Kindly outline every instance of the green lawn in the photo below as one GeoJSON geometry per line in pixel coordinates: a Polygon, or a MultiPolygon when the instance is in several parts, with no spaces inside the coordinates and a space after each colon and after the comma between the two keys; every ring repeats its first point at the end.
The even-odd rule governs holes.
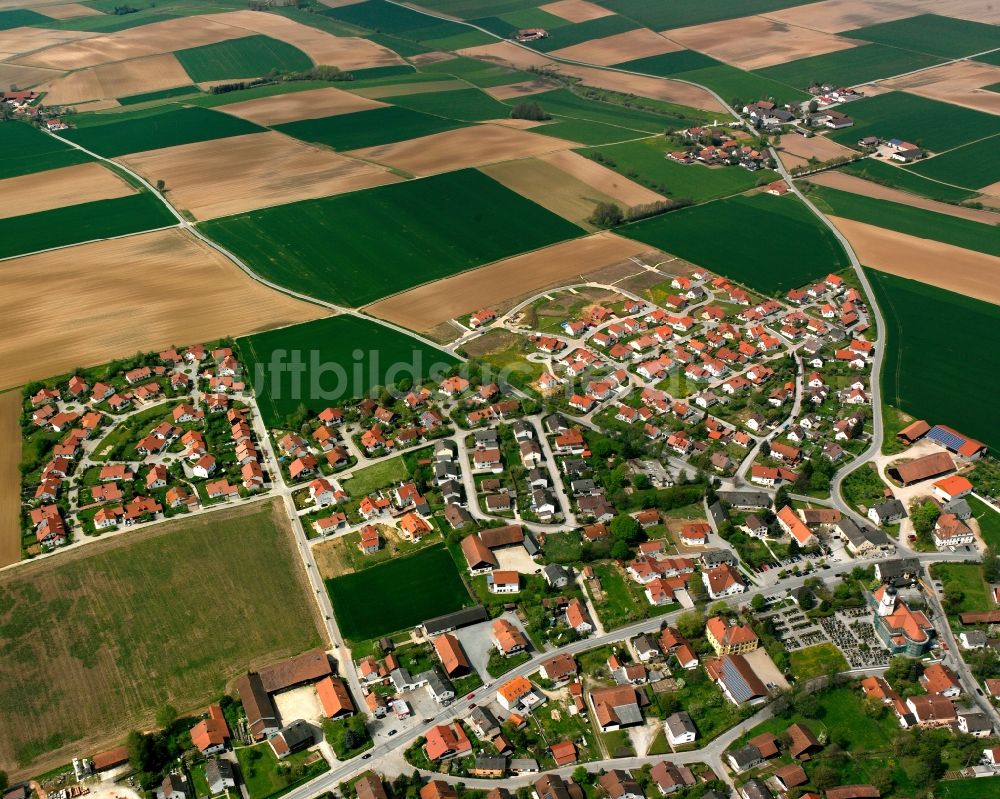
{"type": "Polygon", "coordinates": [[[839,86],[853,86],[879,78],[883,78],[929,67],[942,62],[942,58],[876,43],[871,43],[848,49],[800,59],[757,70],[757,74],[805,89],[815,80],[832,83],[839,86]]]}
{"type": "Polygon", "coordinates": [[[810,199],[821,200],[820,206],[825,206],[829,213],[907,234],[993,255],[1000,256],[1000,228],[984,223],[943,214],[911,206],[826,187],[815,187],[810,194],[810,199]]]}
{"type": "Polygon", "coordinates": [[[987,546],[991,548],[996,552],[1000,552],[1000,513],[977,498],[972,496],[967,496],[966,499],[970,506],[974,516],[979,522],[981,535],[987,546]]]}
{"type": "Polygon", "coordinates": [[[353,472],[353,476],[342,484],[344,489],[352,498],[359,498],[369,494],[373,491],[406,480],[409,476],[409,471],[402,456],[397,456],[353,472]]]}
{"type": "Polygon", "coordinates": [[[997,48],[998,44],[996,27],[982,23],[932,14],[922,14],[916,16],[867,26],[846,31],[840,35],[850,38],[875,42],[947,58],[958,58],[997,48]]]}
{"type": "Polygon", "coordinates": [[[329,765],[317,752],[305,751],[297,752],[281,760],[280,765],[284,767],[279,771],[279,762],[269,744],[261,743],[251,747],[240,747],[235,750],[240,767],[240,771],[251,799],[266,799],[279,796],[299,785],[329,770],[329,765]],[[313,761],[308,765],[303,765],[306,760],[313,761]]]}
{"type": "Polygon", "coordinates": [[[326,300],[356,306],[499,259],[582,235],[582,229],[515,193],[477,170],[463,170],[333,197],[288,204],[203,223],[201,230],[239,255],[269,279],[326,300]]]}
{"type": "Polygon", "coordinates": [[[435,545],[410,556],[398,559],[354,573],[325,580],[341,632],[348,640],[367,640],[416,625],[427,619],[456,610],[472,602],[452,557],[443,545],[435,545]]]}
{"type": "Polygon", "coordinates": [[[1000,776],[975,779],[949,780],[940,782],[936,788],[936,795],[944,799],[980,799],[985,796],[994,795],[994,792],[1000,792],[1000,776]]]}
{"type": "Polygon", "coordinates": [[[0,257],[16,256],[42,249],[64,246],[97,239],[101,239],[173,225],[177,221],[161,202],[148,191],[122,197],[73,205],[19,216],[0,219],[0,257]]]}
{"type": "Polygon", "coordinates": [[[738,196],[684,209],[619,228],[621,234],[648,244],[734,279],[766,294],[778,294],[848,265],[846,255],[830,231],[821,224],[804,205],[793,196],[776,197],[762,193],[750,197],[738,196]],[[756,246],[755,242],[781,243],[782,247],[756,246]],[[809,257],[798,257],[795,253],[809,253],[809,257]],[[734,235],[722,235],[726,231],[733,231],[734,235]]]}
{"type": "Polygon", "coordinates": [[[708,167],[701,164],[684,165],[668,159],[664,155],[673,148],[665,138],[658,137],[582,150],[581,154],[591,157],[598,153],[600,163],[646,185],[655,186],[672,198],[685,198],[698,202],[736,194],[754,187],[761,178],[777,179],[776,173],[766,170],[751,172],[740,167],[708,167]]]}
{"type": "Polygon", "coordinates": [[[237,343],[252,380],[265,423],[274,428],[301,405],[317,412],[334,403],[364,396],[376,385],[384,385],[388,377],[397,380],[408,377],[418,383],[427,377],[434,365],[449,367],[457,362],[452,356],[375,322],[353,316],[336,316],[239,338],[237,343]],[[268,368],[275,359],[287,362],[297,360],[305,366],[300,379],[290,370],[268,368]]]}
{"type": "Polygon", "coordinates": [[[86,162],[92,160],[89,156],[81,152],[28,124],[21,122],[8,121],[0,123],[0,151],[4,154],[0,161],[0,179],[19,176],[86,162]]]}
{"type": "Polygon", "coordinates": [[[1000,359],[995,348],[983,343],[1000,340],[1000,307],[924,284],[872,270],[868,271],[876,297],[886,319],[888,341],[882,375],[882,385],[885,401],[918,418],[949,425],[993,448],[1000,446],[1000,438],[995,421],[995,398],[1000,390],[1000,359]],[[969,377],[966,362],[968,356],[976,357],[979,366],[974,390],[968,390],[969,377]]]}
{"type": "Polygon", "coordinates": [[[131,115],[109,115],[98,124],[65,131],[66,137],[105,157],[113,157],[136,152],[263,131],[259,126],[236,117],[199,107],[173,108],[155,108],[153,113],[131,115]]]}
{"type": "MultiPolygon", "coordinates": [[[[895,167],[882,161],[868,158],[840,166],[841,171],[878,183],[932,199],[946,202],[959,203],[975,196],[976,192],[928,179],[908,168],[895,167]]],[[[934,158],[920,163],[925,164],[933,163],[934,158]]]]}
{"type": "Polygon", "coordinates": [[[397,142],[463,127],[461,122],[396,106],[387,106],[369,110],[315,119],[301,120],[274,126],[276,130],[306,141],[323,144],[337,150],[343,151],[397,142]]]}
{"type": "Polygon", "coordinates": [[[252,35],[245,37],[176,51],[175,55],[194,83],[218,80],[256,78],[272,72],[299,72],[309,70],[314,64],[304,52],[285,42],[263,35],[252,35]]]}
{"type": "Polygon", "coordinates": [[[915,163],[910,169],[915,173],[929,178],[972,188],[982,188],[1000,180],[1000,160],[996,156],[997,147],[1000,146],[1000,136],[993,136],[915,163]]]}
{"type": "Polygon", "coordinates": [[[950,587],[961,592],[963,596],[961,603],[951,610],[955,613],[989,611],[994,609],[989,587],[984,580],[982,566],[977,563],[949,563],[931,563],[930,570],[931,576],[943,583],[945,592],[950,587]]]}
{"type": "Polygon", "coordinates": [[[477,88],[464,89],[403,95],[393,98],[385,98],[386,101],[414,111],[451,119],[470,122],[506,118],[510,115],[511,107],[500,102],[477,88]]]}
{"type": "Polygon", "coordinates": [[[789,655],[791,670],[797,681],[803,682],[815,677],[827,675],[836,672],[843,672],[849,670],[849,665],[840,651],[834,644],[827,642],[793,651],[789,655]]]}

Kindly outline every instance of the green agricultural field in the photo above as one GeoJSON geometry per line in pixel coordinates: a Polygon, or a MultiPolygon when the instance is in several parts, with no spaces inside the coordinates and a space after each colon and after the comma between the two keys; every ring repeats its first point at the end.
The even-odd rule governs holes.
{"type": "Polygon", "coordinates": [[[485,88],[532,80],[536,78],[532,73],[508,69],[501,66],[463,57],[458,57],[421,66],[422,73],[431,75],[452,76],[466,81],[478,87],[485,88]]]}
{"type": "Polygon", "coordinates": [[[542,133],[549,136],[565,139],[583,145],[597,145],[614,143],[631,140],[646,133],[626,129],[602,123],[585,120],[575,120],[562,117],[555,117],[554,121],[534,129],[534,132],[542,133]]]}
{"type": "Polygon", "coordinates": [[[414,626],[427,619],[457,610],[472,603],[453,558],[443,545],[435,545],[410,556],[393,560],[361,571],[325,580],[340,630],[347,640],[363,641],[414,626]]]}
{"type": "Polygon", "coordinates": [[[260,77],[272,72],[293,72],[309,70],[314,64],[304,52],[285,42],[263,35],[253,35],[237,39],[176,51],[175,55],[192,80],[196,82],[260,77]]]}
{"type": "Polygon", "coordinates": [[[14,217],[0,218],[0,259],[36,251],[164,227],[176,224],[176,219],[157,198],[147,191],[133,195],[85,203],[14,217]]]}
{"type": "Polygon", "coordinates": [[[898,20],[876,24],[847,31],[839,35],[851,38],[874,42],[952,59],[998,48],[997,27],[983,23],[930,14],[923,14],[898,20]]]}
{"type": "Polygon", "coordinates": [[[462,127],[464,123],[395,106],[387,106],[369,110],[315,119],[302,120],[273,126],[277,130],[302,140],[326,145],[336,150],[343,151],[398,142],[462,127]]]}
{"type": "Polygon", "coordinates": [[[222,511],[207,516],[170,521],[149,529],[89,544],[72,555],[34,562],[0,576],[0,620],[5,654],[0,663],[0,762],[38,771],[65,762],[78,751],[98,751],[120,742],[125,729],[152,729],[156,712],[168,703],[187,713],[218,699],[228,683],[252,665],[261,665],[322,645],[317,616],[281,502],[265,502],[222,511]]]}
{"type": "Polygon", "coordinates": [[[50,17],[45,16],[34,11],[26,9],[16,9],[12,10],[4,10],[0,11],[0,30],[7,30],[24,26],[41,25],[52,21],[50,17]]]}
{"type": "Polygon", "coordinates": [[[805,90],[815,79],[841,86],[853,86],[879,78],[884,78],[932,66],[942,62],[941,58],[881,44],[873,43],[845,50],[804,58],[757,70],[758,74],[805,90]]]}
{"type": "Polygon", "coordinates": [[[264,129],[240,118],[194,106],[182,108],[153,109],[154,113],[118,118],[110,116],[108,121],[89,127],[66,131],[66,137],[105,157],[110,157],[190,143],[259,132],[264,129]]]}
{"type": "Polygon", "coordinates": [[[142,103],[181,96],[201,94],[201,90],[198,87],[191,85],[167,89],[122,97],[117,99],[120,105],[136,105],[142,103]]]}
{"type": "Polygon", "coordinates": [[[665,139],[657,137],[619,144],[582,150],[581,154],[590,157],[601,156],[595,160],[643,184],[652,186],[659,192],[662,188],[669,197],[677,199],[684,198],[699,202],[740,193],[754,187],[762,178],[774,181],[778,174],[768,170],[754,172],[738,167],[707,167],[701,164],[683,165],[666,158],[664,154],[672,148],[665,139]]]}
{"type": "Polygon", "coordinates": [[[945,153],[918,162],[910,168],[913,172],[935,180],[944,181],[973,189],[983,188],[1000,180],[1000,158],[996,158],[997,148],[1000,144],[1000,135],[998,135],[956,148],[945,153]]]}
{"type": "Polygon", "coordinates": [[[993,255],[1000,256],[1000,228],[985,223],[960,218],[885,200],[878,199],[826,187],[813,187],[809,196],[830,214],[890,229],[899,232],[993,255]]]}
{"type": "MultiPolygon", "coordinates": [[[[1000,50],[996,50],[976,57],[973,60],[1000,66],[1000,50]]],[[[991,87],[987,87],[994,91],[998,90],[991,87]]]]}
{"type": "Polygon", "coordinates": [[[855,101],[849,104],[849,111],[856,124],[852,127],[830,134],[831,139],[854,147],[859,140],[872,135],[884,139],[900,138],[935,152],[947,150],[996,133],[996,116],[902,92],[890,92],[884,94],[855,101]]]}
{"type": "Polygon", "coordinates": [[[599,5],[636,20],[646,26],[658,31],[724,20],[769,12],[805,4],[812,0],[740,0],[739,4],[724,0],[700,0],[696,2],[664,2],[660,0],[598,0],[599,5]]]}
{"type": "Polygon", "coordinates": [[[949,425],[993,448],[1000,447],[1000,435],[996,423],[995,398],[1000,390],[1000,359],[995,348],[986,343],[1000,340],[1000,307],[918,282],[868,269],[873,288],[886,320],[888,338],[882,376],[883,400],[918,418],[949,425]],[[972,357],[978,365],[975,390],[970,390],[967,363],[972,357]]]}
{"type": "Polygon", "coordinates": [[[544,52],[548,52],[596,39],[603,38],[639,28],[640,24],[621,16],[612,15],[588,21],[562,26],[549,32],[549,37],[528,43],[531,48],[544,52]]]}
{"type": "Polygon", "coordinates": [[[960,203],[976,196],[976,192],[941,183],[918,175],[910,168],[895,167],[883,161],[868,158],[843,165],[840,170],[867,180],[895,188],[935,200],[954,203],[960,203]]]}
{"type": "Polygon", "coordinates": [[[776,197],[762,193],[750,197],[738,196],[683,209],[619,228],[618,232],[722,274],[765,294],[778,294],[848,265],[848,259],[833,234],[794,196],[776,197]],[[726,231],[746,231],[747,235],[727,235],[726,231]]]}
{"type": "Polygon", "coordinates": [[[200,229],[236,253],[269,279],[330,301],[355,306],[492,261],[582,235],[580,228],[508,189],[476,170],[463,170],[338,196],[274,207],[204,223],[200,229]],[[298,236],[288,236],[290,230],[302,231],[298,236]]]}
{"type": "Polygon", "coordinates": [[[435,117],[469,122],[506,118],[510,116],[511,108],[476,88],[420,93],[384,98],[386,102],[417,112],[431,115],[435,117]]]}
{"type": "MultiPolygon", "coordinates": [[[[418,42],[438,40],[477,32],[467,26],[459,23],[437,19],[413,10],[379,0],[366,0],[366,2],[335,8],[324,8],[321,13],[336,20],[365,29],[418,42]]],[[[491,41],[490,37],[480,33],[477,37],[491,41]]]]}
{"type": "Polygon", "coordinates": [[[694,50],[680,50],[672,52],[636,59],[617,64],[616,68],[642,73],[667,77],[698,69],[715,66],[722,63],[711,57],[694,50]]]}
{"type": "Polygon", "coordinates": [[[30,125],[20,122],[9,121],[0,123],[0,152],[4,153],[0,161],[0,179],[19,176],[86,162],[92,160],[89,156],[77,150],[30,125]]]}
{"type": "Polygon", "coordinates": [[[428,0],[420,5],[424,7],[435,11],[464,19],[472,19],[489,14],[506,15],[512,12],[518,12],[524,10],[534,10],[534,6],[539,5],[538,0],[428,0]]]}
{"type": "MultiPolygon", "coordinates": [[[[567,89],[558,89],[531,95],[528,99],[539,104],[558,121],[566,117],[570,121],[590,121],[618,127],[622,132],[619,136],[619,140],[636,137],[624,135],[626,130],[648,133],[659,133],[673,121],[664,115],[580,96],[567,89]]],[[[510,101],[511,106],[518,101],[510,101]]]]}
{"type": "Polygon", "coordinates": [[[789,655],[790,666],[793,675],[798,682],[804,682],[816,677],[848,671],[850,667],[840,650],[832,643],[827,642],[793,651],[789,655]]]}
{"type": "Polygon", "coordinates": [[[529,8],[500,14],[495,16],[484,17],[468,20],[473,24],[503,38],[511,38],[518,30],[528,28],[541,28],[551,31],[573,23],[538,8],[529,8]]]}
{"type": "Polygon", "coordinates": [[[238,338],[237,343],[254,386],[265,423],[270,427],[277,427],[301,406],[317,412],[336,402],[366,396],[373,387],[407,378],[419,383],[431,374],[436,365],[439,370],[447,370],[458,362],[451,355],[378,323],[359,317],[341,315],[238,338]],[[302,376],[298,377],[291,371],[272,371],[268,366],[273,362],[297,362],[304,364],[302,376]],[[335,373],[333,365],[339,365],[344,371],[346,380],[335,373]]]}

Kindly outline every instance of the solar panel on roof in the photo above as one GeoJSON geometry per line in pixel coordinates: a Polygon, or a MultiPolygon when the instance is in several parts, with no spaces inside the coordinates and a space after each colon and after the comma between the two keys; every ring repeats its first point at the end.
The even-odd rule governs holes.
{"type": "Polygon", "coordinates": [[[951,450],[957,451],[962,445],[966,443],[967,439],[949,430],[944,429],[939,426],[935,426],[928,432],[927,437],[932,440],[951,450]]]}

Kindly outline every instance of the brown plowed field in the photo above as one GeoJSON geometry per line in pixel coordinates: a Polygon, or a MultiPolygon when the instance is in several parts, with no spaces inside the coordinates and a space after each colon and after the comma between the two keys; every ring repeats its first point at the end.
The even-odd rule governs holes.
{"type": "Polygon", "coordinates": [[[938,287],[1000,305],[1000,258],[927,239],[912,236],[831,215],[831,220],[848,239],[863,264],[899,276],[921,281],[938,287]]]}
{"type": "Polygon", "coordinates": [[[553,61],[542,54],[521,47],[509,41],[504,41],[492,44],[460,49],[457,54],[497,63],[518,69],[526,70],[532,67],[540,67],[552,65],[553,61]]]}
{"type": "Polygon", "coordinates": [[[468,84],[461,80],[455,79],[453,80],[445,80],[386,85],[361,88],[352,92],[358,96],[373,99],[399,97],[409,95],[466,89],[470,88],[468,84]]]}
{"type": "Polygon", "coordinates": [[[38,9],[38,12],[53,19],[59,20],[90,16],[101,16],[102,12],[79,3],[70,3],[58,5],[46,6],[38,9]]]}
{"type": "Polygon", "coordinates": [[[487,124],[453,130],[392,144],[383,145],[351,151],[348,155],[385,164],[412,174],[422,176],[536,155],[560,149],[568,149],[578,145],[564,140],[501,126],[487,124]]]}
{"type": "Polygon", "coordinates": [[[4,290],[0,295],[0,389],[61,373],[76,366],[92,366],[142,350],[158,350],[173,344],[239,335],[329,315],[326,309],[276,293],[246,276],[222,256],[182,231],[170,229],[40,253],[4,262],[4,290]]]}
{"type": "Polygon", "coordinates": [[[95,100],[110,99],[183,86],[191,84],[190,78],[172,52],[126,61],[100,65],[73,72],[46,85],[45,103],[53,105],[68,105],[95,100]]]}
{"type": "Polygon", "coordinates": [[[19,561],[21,556],[20,515],[20,473],[18,467],[21,455],[21,442],[22,436],[20,428],[21,398],[20,390],[14,389],[0,395],[0,437],[5,443],[0,450],[0,567],[19,561]]]}
{"type": "Polygon", "coordinates": [[[8,87],[14,85],[22,89],[33,87],[46,81],[50,81],[65,75],[62,71],[15,65],[6,63],[0,63],[0,86],[8,87]]]}
{"type": "MultiPolygon", "coordinates": [[[[22,27],[0,31],[0,52],[8,56],[26,54],[56,46],[59,50],[64,46],[73,46],[68,44],[80,40],[97,37],[97,34],[88,32],[29,27],[22,27]]],[[[44,63],[33,63],[29,57],[25,57],[23,64],[31,66],[36,66],[62,68],[57,66],[44,63]]]]}
{"type": "Polygon", "coordinates": [[[960,61],[925,70],[915,74],[880,82],[885,86],[894,90],[904,90],[910,93],[928,98],[956,104],[993,114],[1000,114],[1000,93],[983,89],[982,87],[1000,83],[1000,66],[972,61],[960,61]]]}
{"type": "Polygon", "coordinates": [[[540,6],[540,10],[574,23],[584,22],[612,15],[614,12],[584,0],[557,0],[557,1],[540,6]]]}
{"type": "Polygon", "coordinates": [[[914,0],[912,13],[931,13],[941,16],[953,17],[991,24],[1000,24],[1000,7],[995,0],[914,0]]]}
{"type": "Polygon", "coordinates": [[[819,2],[768,12],[762,16],[781,22],[826,33],[839,33],[883,22],[892,21],[909,17],[921,12],[913,10],[912,4],[905,2],[885,2],[879,0],[824,0],[819,2]]]}
{"type": "Polygon", "coordinates": [[[0,180],[0,219],[18,216],[83,203],[126,196],[135,193],[135,189],[113,172],[96,161],[47,171],[41,174],[32,174],[0,180]]]}
{"type": "Polygon", "coordinates": [[[613,198],[618,202],[628,207],[659,201],[665,199],[655,192],[592,160],[572,151],[561,151],[541,155],[539,159],[554,166],[613,198]]]}
{"type": "Polygon", "coordinates": [[[540,79],[512,84],[503,85],[483,89],[486,93],[499,100],[503,100],[521,97],[548,91],[558,87],[556,84],[540,79]]]}
{"type": "Polygon", "coordinates": [[[312,119],[372,109],[385,104],[345,91],[330,87],[270,96],[216,107],[217,110],[266,126],[306,119],[312,119]]]}
{"type": "Polygon", "coordinates": [[[625,239],[609,232],[601,232],[507,259],[386,298],[365,308],[366,312],[416,331],[430,330],[442,322],[512,298],[526,296],[551,286],[573,279],[648,251],[648,245],[625,239]]]}
{"type": "Polygon", "coordinates": [[[615,72],[588,67],[559,64],[557,69],[563,74],[580,78],[584,85],[670,102],[711,111],[726,111],[725,107],[710,93],[704,89],[680,81],[615,72]]]}
{"type": "Polygon", "coordinates": [[[778,151],[779,157],[786,168],[806,165],[810,157],[814,157],[823,162],[834,158],[855,155],[854,151],[824,136],[815,136],[807,138],[797,134],[786,134],[781,137],[780,145],[783,149],[778,151]]]}
{"type": "Polygon", "coordinates": [[[803,58],[853,48],[857,42],[841,37],[789,25],[762,17],[751,16],[666,31],[665,35],[687,48],[697,50],[737,67],[747,70],[762,68],[803,58]]]}
{"type": "Polygon", "coordinates": [[[566,59],[601,65],[610,65],[641,58],[681,50],[682,46],[648,29],[641,28],[622,33],[589,41],[552,51],[551,55],[566,59]]]}
{"type": "Polygon", "coordinates": [[[274,131],[195,143],[130,155],[120,159],[153,183],[161,179],[165,181],[171,204],[191,212],[197,219],[208,219],[305,199],[311,199],[399,181],[399,177],[376,165],[351,159],[327,150],[296,140],[274,131]]]}

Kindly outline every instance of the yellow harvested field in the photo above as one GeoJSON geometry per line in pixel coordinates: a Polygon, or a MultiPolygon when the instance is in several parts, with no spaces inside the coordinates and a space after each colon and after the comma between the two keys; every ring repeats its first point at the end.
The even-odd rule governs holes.
{"type": "Polygon", "coordinates": [[[340,37],[275,14],[248,10],[206,15],[198,18],[228,25],[245,32],[263,34],[283,41],[305,52],[316,64],[336,66],[346,70],[402,64],[403,60],[391,50],[370,40],[353,37],[340,37]]]}
{"type": "Polygon", "coordinates": [[[557,0],[557,1],[540,6],[540,10],[544,11],[573,23],[585,22],[611,15],[615,13],[598,5],[582,0],[557,0]]]}
{"type": "Polygon", "coordinates": [[[983,253],[900,233],[875,226],[831,215],[830,220],[848,239],[863,264],[896,275],[920,281],[948,290],[1000,305],[1000,258],[983,253]]]}
{"type": "Polygon", "coordinates": [[[498,100],[504,100],[521,97],[548,91],[557,88],[557,84],[541,79],[486,88],[483,90],[488,94],[498,100]]]}
{"type": "Polygon", "coordinates": [[[884,86],[893,90],[901,90],[927,98],[955,104],[994,114],[1000,114],[1000,93],[981,88],[1000,83],[1000,66],[972,61],[960,61],[925,70],[911,75],[879,82],[884,86]]]}
{"type": "Polygon", "coordinates": [[[170,201],[175,207],[186,210],[198,219],[208,219],[305,199],[312,199],[397,182],[402,179],[378,165],[355,160],[272,131],[194,143],[129,155],[119,159],[153,183],[164,179],[170,201]]]}
{"type": "Polygon", "coordinates": [[[813,156],[823,162],[834,158],[855,155],[854,151],[824,136],[815,136],[807,138],[797,134],[786,134],[781,137],[780,144],[779,157],[786,168],[791,168],[806,165],[813,156]]]}
{"type": "Polygon", "coordinates": [[[67,3],[57,5],[45,6],[37,9],[38,12],[53,19],[59,20],[90,16],[101,16],[102,12],[98,10],[79,3],[67,3]]]}
{"type": "MultiPolygon", "coordinates": [[[[67,44],[80,40],[97,37],[97,34],[88,32],[29,27],[22,27],[0,31],[0,53],[4,53],[7,57],[27,54],[53,47],[72,46],[67,44]]],[[[42,63],[32,63],[29,58],[25,58],[23,65],[62,68],[57,65],[42,63]]]]}
{"type": "Polygon", "coordinates": [[[540,155],[539,159],[582,181],[614,199],[626,207],[630,207],[664,200],[662,196],[651,190],[598,163],[575,152],[567,150],[540,155]]]}
{"type": "Polygon", "coordinates": [[[947,215],[991,225],[1000,225],[1000,213],[986,210],[965,207],[933,200],[866,180],[859,177],[834,170],[812,175],[807,179],[813,183],[873,198],[882,199],[932,211],[947,215]]]}
{"type": "Polygon", "coordinates": [[[384,104],[332,87],[270,96],[216,107],[217,110],[245,119],[263,126],[268,126],[305,119],[314,119],[372,109],[384,104]]]}
{"type": "Polygon", "coordinates": [[[106,199],[121,197],[136,193],[135,189],[115,173],[98,162],[90,162],[48,171],[0,180],[0,219],[49,210],[66,206],[106,199]]]}
{"type": "Polygon", "coordinates": [[[591,40],[578,44],[552,51],[551,56],[598,65],[610,65],[641,58],[682,50],[682,46],[648,29],[641,28],[610,36],[591,40]]]}
{"type": "MultiPolygon", "coordinates": [[[[135,58],[172,52],[177,50],[220,42],[250,35],[247,30],[214,22],[202,16],[165,20],[47,49],[18,60],[21,64],[59,69],[71,70],[135,58]]],[[[0,37],[0,50],[6,49],[0,37]]]]}
{"type": "Polygon", "coordinates": [[[705,89],[679,81],[621,73],[589,67],[558,64],[558,71],[566,75],[579,78],[584,85],[675,103],[710,111],[727,111],[724,105],[705,89]]]}
{"type": "Polygon", "coordinates": [[[750,16],[667,31],[665,35],[687,48],[697,50],[734,66],[747,70],[758,69],[799,59],[852,48],[859,43],[849,39],[790,25],[762,17],[750,16]]]}
{"type": "Polygon", "coordinates": [[[823,1],[769,12],[761,15],[767,18],[792,25],[832,34],[839,33],[879,23],[892,21],[909,17],[921,12],[914,10],[913,4],[900,0],[896,2],[884,2],[880,0],[821,0],[823,1]]]}
{"type": "Polygon", "coordinates": [[[8,87],[15,85],[21,89],[33,87],[44,82],[53,80],[65,74],[61,71],[45,69],[34,67],[21,66],[5,63],[0,63],[0,86],[8,87]]]}
{"type": "Polygon", "coordinates": [[[422,176],[509,160],[516,158],[533,156],[559,149],[568,149],[578,145],[568,141],[502,126],[485,124],[430,135],[406,141],[351,151],[348,155],[385,164],[415,175],[422,176]]]}
{"type": "Polygon", "coordinates": [[[624,261],[630,257],[650,251],[648,246],[604,231],[503,260],[404,292],[369,305],[364,310],[370,314],[416,331],[427,331],[448,320],[510,299],[524,296],[624,261]]]}
{"type": "Polygon", "coordinates": [[[358,96],[373,99],[378,99],[428,93],[432,93],[470,88],[466,82],[458,79],[384,85],[367,87],[351,91],[358,96]]]}
{"type": "Polygon", "coordinates": [[[139,351],[158,350],[176,343],[240,335],[326,316],[329,310],[285,296],[254,281],[218,253],[177,228],[58,249],[4,262],[4,290],[0,296],[0,388],[15,386],[80,367],[94,366],[139,351]]]}
{"type": "Polygon", "coordinates": [[[492,44],[461,49],[455,52],[459,55],[489,61],[513,68],[525,70],[535,67],[546,67],[554,64],[551,60],[542,54],[523,48],[509,41],[505,41],[492,44]]]}
{"type": "Polygon", "coordinates": [[[18,467],[20,461],[22,436],[20,428],[21,394],[19,390],[15,389],[0,395],[0,435],[5,443],[0,450],[0,567],[19,561],[21,556],[20,509],[20,473],[18,467]]]}
{"type": "Polygon", "coordinates": [[[176,87],[190,85],[190,78],[172,52],[168,53],[81,69],[49,83],[44,87],[47,92],[44,103],[54,105],[70,105],[95,100],[111,99],[176,87]]]}

